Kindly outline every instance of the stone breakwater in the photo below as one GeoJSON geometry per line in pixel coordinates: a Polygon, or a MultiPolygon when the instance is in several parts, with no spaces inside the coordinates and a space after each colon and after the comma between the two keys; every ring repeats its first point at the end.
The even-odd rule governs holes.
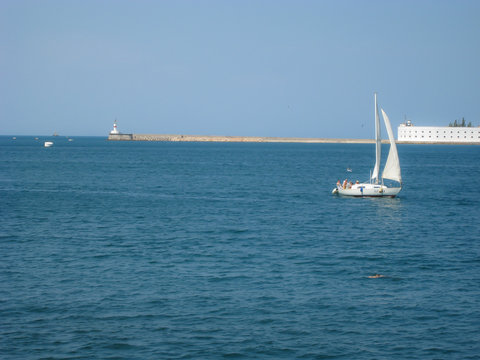
{"type": "MultiPolygon", "coordinates": [[[[374,139],[351,139],[329,138],[301,138],[279,137],[259,137],[237,136],[222,136],[200,135],[179,135],[157,134],[110,134],[107,140],[118,141],[154,141],[177,142],[245,142],[268,143],[334,143],[357,144],[374,144],[374,139]]],[[[398,141],[397,139],[396,144],[417,144],[440,145],[479,145],[479,143],[459,142],[442,142],[408,141],[398,141]]],[[[382,143],[386,144],[390,141],[383,139],[382,143]]]]}
{"type": "Polygon", "coordinates": [[[181,142],[252,142],[275,143],[355,143],[359,144],[368,143],[374,143],[374,140],[368,139],[339,139],[317,138],[299,138],[277,137],[262,137],[228,136],[193,135],[178,135],[156,134],[110,134],[107,140],[120,141],[158,141],[181,142]]]}

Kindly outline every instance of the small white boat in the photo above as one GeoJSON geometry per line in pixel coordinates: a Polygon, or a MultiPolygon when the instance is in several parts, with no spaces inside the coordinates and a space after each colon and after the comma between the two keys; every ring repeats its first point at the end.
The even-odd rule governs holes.
{"type": "Polygon", "coordinates": [[[44,143],[44,147],[49,147],[53,146],[53,142],[47,141],[45,142],[44,143]]]}
{"type": "Polygon", "coordinates": [[[402,190],[402,183],[401,172],[397,149],[393,133],[389,119],[383,109],[381,109],[382,114],[389,138],[390,142],[390,148],[386,163],[381,178],[379,173],[381,157],[381,133],[376,94],[375,92],[375,126],[376,160],[373,172],[370,177],[369,182],[352,184],[345,179],[343,183],[337,182],[337,187],[332,190],[332,194],[336,194],[348,196],[361,197],[394,197],[402,190]],[[391,180],[395,185],[388,186],[384,184],[384,179],[391,180]]]}

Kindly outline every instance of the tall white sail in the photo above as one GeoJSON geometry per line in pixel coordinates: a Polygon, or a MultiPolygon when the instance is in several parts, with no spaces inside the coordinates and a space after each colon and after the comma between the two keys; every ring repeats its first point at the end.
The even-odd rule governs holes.
{"type": "Polygon", "coordinates": [[[389,119],[383,109],[381,109],[386,129],[389,137],[390,143],[390,148],[389,152],[383,173],[382,177],[386,179],[397,181],[401,183],[402,181],[401,177],[401,173],[399,159],[396,145],[393,133],[389,119]]]}
{"type": "Polygon", "coordinates": [[[374,96],[375,100],[375,130],[376,152],[376,160],[373,172],[371,178],[373,180],[378,184],[381,155],[381,130],[378,110],[377,101],[377,95],[375,92],[374,96]]]}

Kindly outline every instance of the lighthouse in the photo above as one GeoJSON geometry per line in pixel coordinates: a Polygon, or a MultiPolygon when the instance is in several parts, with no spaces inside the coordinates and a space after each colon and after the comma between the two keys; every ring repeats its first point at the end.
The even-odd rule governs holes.
{"type": "Polygon", "coordinates": [[[115,119],[113,126],[113,130],[109,132],[108,140],[133,140],[133,134],[127,134],[119,132],[117,128],[117,120],[115,119]]]}
{"type": "Polygon", "coordinates": [[[113,130],[109,133],[112,134],[119,134],[119,132],[117,128],[117,120],[115,119],[113,126],[113,130]]]}

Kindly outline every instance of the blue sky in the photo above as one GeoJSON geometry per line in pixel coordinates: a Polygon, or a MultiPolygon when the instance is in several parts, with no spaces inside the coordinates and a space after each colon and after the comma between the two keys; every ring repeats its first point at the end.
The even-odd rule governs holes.
{"type": "Polygon", "coordinates": [[[107,135],[116,117],[122,132],[221,135],[362,138],[373,138],[373,93],[378,91],[379,103],[389,116],[395,129],[406,116],[418,125],[447,125],[451,121],[463,118],[480,126],[480,1],[407,0],[403,1],[321,1],[291,0],[171,1],[41,0],[1,0],[0,5],[0,135],[48,135],[55,131],[62,135],[107,135]]]}

